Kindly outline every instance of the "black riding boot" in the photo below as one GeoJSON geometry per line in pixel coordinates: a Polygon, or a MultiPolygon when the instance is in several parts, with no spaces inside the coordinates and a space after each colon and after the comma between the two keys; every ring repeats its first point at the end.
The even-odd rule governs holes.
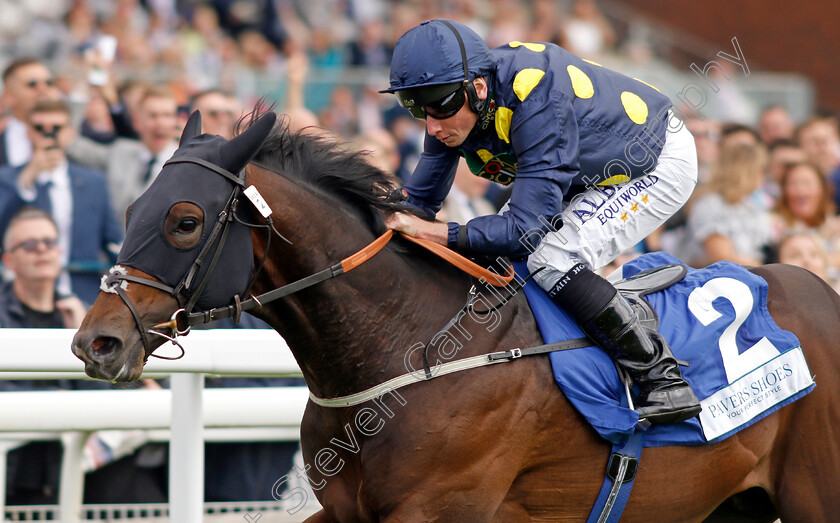
{"type": "Polygon", "coordinates": [[[677,362],[664,338],[658,333],[643,327],[631,305],[620,293],[616,293],[606,307],[588,322],[581,324],[581,329],[627,371],[642,390],[635,404],[640,419],[645,418],[652,423],[674,423],[690,419],[701,412],[700,404],[687,382],[683,379],[677,362]]]}
{"type": "Polygon", "coordinates": [[[636,313],[628,301],[608,282],[582,265],[577,265],[559,280],[549,295],[577,320],[582,330],[630,374],[642,391],[634,404],[641,420],[645,418],[651,423],[673,423],[690,419],[702,411],[699,402],[688,384],[682,377],[677,362],[663,337],[658,333],[643,327],[636,313]]]}

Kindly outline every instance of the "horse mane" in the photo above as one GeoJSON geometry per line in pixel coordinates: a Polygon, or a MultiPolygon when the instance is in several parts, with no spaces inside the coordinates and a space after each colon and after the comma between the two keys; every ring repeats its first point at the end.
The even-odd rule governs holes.
{"type": "MultiPolygon", "coordinates": [[[[305,129],[294,132],[290,131],[288,118],[282,115],[254,158],[252,162],[269,170],[303,184],[319,193],[335,199],[349,206],[376,235],[385,231],[382,212],[414,212],[393,197],[394,192],[400,185],[399,180],[367,162],[366,153],[349,151],[344,144],[324,136],[307,133],[305,129]]],[[[236,132],[257,120],[265,111],[256,110],[249,116],[245,116],[237,125],[236,132]]]]}

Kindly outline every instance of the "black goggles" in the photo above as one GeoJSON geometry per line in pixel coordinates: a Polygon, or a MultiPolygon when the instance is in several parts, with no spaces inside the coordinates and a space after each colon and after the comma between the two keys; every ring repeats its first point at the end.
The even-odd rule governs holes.
{"type": "Polygon", "coordinates": [[[409,110],[413,117],[423,120],[428,116],[440,120],[452,117],[462,108],[465,102],[465,86],[463,82],[459,83],[404,90],[395,92],[399,105],[409,110]]]}

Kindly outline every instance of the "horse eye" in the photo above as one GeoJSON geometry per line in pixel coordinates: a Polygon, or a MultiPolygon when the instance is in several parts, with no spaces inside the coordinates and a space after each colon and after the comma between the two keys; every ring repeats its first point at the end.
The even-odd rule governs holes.
{"type": "Polygon", "coordinates": [[[191,218],[185,218],[180,221],[178,225],[178,232],[189,233],[195,231],[198,226],[198,220],[191,218]]]}

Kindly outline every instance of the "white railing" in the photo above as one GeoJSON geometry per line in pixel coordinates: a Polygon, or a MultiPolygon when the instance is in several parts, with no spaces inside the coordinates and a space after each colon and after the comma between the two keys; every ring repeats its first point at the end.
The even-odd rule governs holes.
{"type": "MultiPolygon", "coordinates": [[[[59,497],[61,521],[79,522],[83,489],[82,448],[92,431],[110,429],[169,429],[170,452],[169,479],[170,514],[172,521],[189,523],[202,521],[204,464],[203,443],[205,439],[240,440],[252,439],[247,432],[239,430],[231,434],[232,427],[253,429],[263,439],[269,430],[278,439],[299,438],[299,428],[308,393],[304,387],[226,389],[203,389],[204,375],[227,376],[300,376],[300,370],[282,338],[272,330],[211,330],[194,332],[181,340],[187,353],[181,360],[170,361],[151,358],[142,377],[171,376],[171,390],[113,390],[0,392],[0,449],[10,441],[31,438],[33,432],[54,437],[59,433],[64,449],[59,497]]],[[[0,379],[24,379],[85,378],[82,362],[70,353],[73,330],[0,329],[0,379]]],[[[0,463],[0,487],[5,487],[5,462],[0,463]]],[[[166,433],[156,432],[158,438],[165,438],[166,433]]],[[[0,516],[4,504],[0,495],[0,516]]]]}
{"type": "MultiPolygon", "coordinates": [[[[265,376],[291,375],[300,376],[300,370],[284,340],[274,330],[195,330],[185,337],[178,338],[187,351],[182,359],[172,361],[150,358],[145,368],[144,377],[166,376],[175,373],[197,373],[222,375],[265,376]]],[[[71,341],[75,331],[67,329],[0,329],[0,372],[34,372],[69,373],[72,377],[85,378],[82,362],[71,353],[71,341]]],[[[177,355],[180,351],[168,344],[155,352],[164,355],[177,355]]]]}

